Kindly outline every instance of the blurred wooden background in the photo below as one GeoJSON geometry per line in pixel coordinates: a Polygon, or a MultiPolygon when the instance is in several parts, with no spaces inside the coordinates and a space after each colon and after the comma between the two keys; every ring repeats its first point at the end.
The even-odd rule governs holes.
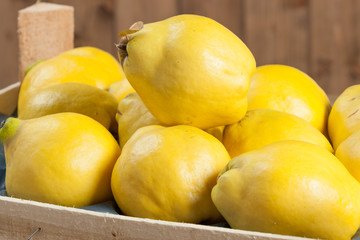
{"type": "MultiPolygon", "coordinates": [[[[75,46],[82,46],[88,45],[98,47],[111,53],[116,57],[116,50],[114,43],[118,41],[117,34],[138,20],[142,20],[146,23],[164,19],[177,14],[188,13],[203,15],[214,19],[230,29],[244,41],[253,53],[258,65],[277,63],[296,67],[313,77],[328,94],[339,94],[348,86],[360,83],[360,0],[354,0],[206,0],[71,0],[50,0],[44,2],[51,2],[75,6],[75,46]]],[[[17,11],[34,3],[36,0],[0,0],[0,88],[17,81],[17,57],[18,52],[17,31],[17,11]]]]}

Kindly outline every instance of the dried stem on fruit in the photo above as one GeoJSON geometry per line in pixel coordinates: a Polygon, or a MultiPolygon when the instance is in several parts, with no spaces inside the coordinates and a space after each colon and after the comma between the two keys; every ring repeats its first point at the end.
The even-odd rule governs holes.
{"type": "Polygon", "coordinates": [[[131,25],[129,29],[121,32],[119,35],[120,39],[118,44],[116,44],[116,46],[118,49],[119,53],[119,57],[121,61],[121,66],[128,55],[126,48],[129,41],[129,34],[135,33],[136,32],[142,29],[144,24],[142,21],[139,21],[131,25]]]}

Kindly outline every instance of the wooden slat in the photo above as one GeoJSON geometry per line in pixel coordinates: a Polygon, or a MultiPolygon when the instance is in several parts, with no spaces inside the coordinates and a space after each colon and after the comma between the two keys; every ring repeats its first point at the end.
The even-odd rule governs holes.
{"type": "Polygon", "coordinates": [[[1,0],[0,3],[0,68],[0,89],[18,81],[18,50],[17,25],[17,11],[25,7],[30,4],[23,1],[5,0],[1,0]]]}
{"type": "Polygon", "coordinates": [[[73,6],[75,10],[75,47],[84,46],[91,46],[99,48],[108,52],[116,56],[116,49],[114,45],[113,38],[114,17],[113,6],[114,5],[113,0],[88,0],[84,2],[83,0],[50,0],[46,2],[51,2],[73,6]]]}
{"type": "Polygon", "coordinates": [[[308,72],[308,36],[309,34],[307,26],[308,22],[308,1],[304,0],[274,0],[270,1],[266,0],[244,0],[245,26],[245,42],[253,53],[257,62],[258,66],[266,64],[283,64],[292,66],[298,68],[304,72],[308,72]]]}
{"type": "Polygon", "coordinates": [[[347,87],[355,83],[360,83],[359,80],[360,73],[359,68],[359,35],[360,30],[359,17],[360,6],[357,0],[318,0],[316,1],[310,1],[310,26],[311,34],[310,57],[310,71],[315,80],[323,87],[328,94],[339,94],[347,87]]]}
{"type": "Polygon", "coordinates": [[[18,81],[4,88],[0,89],[0,113],[2,114],[9,115],[13,114],[15,110],[17,105],[18,95],[20,87],[20,82],[18,81]]]}
{"type": "MultiPolygon", "coordinates": [[[[89,45],[101,48],[116,56],[116,50],[113,43],[118,41],[117,33],[127,28],[134,22],[140,20],[151,22],[159,20],[181,13],[193,13],[207,16],[213,18],[240,36],[254,54],[258,65],[273,63],[287,64],[298,68],[308,73],[330,94],[339,94],[348,86],[360,83],[360,1],[356,0],[245,0],[156,0],[152,1],[142,0],[89,0],[85,2],[81,0],[42,0],[44,1],[70,5],[75,7],[75,46],[89,45]]],[[[0,88],[17,81],[18,64],[17,15],[18,10],[33,4],[36,0],[0,0],[0,22],[5,24],[0,24],[0,88]]]]}
{"type": "Polygon", "coordinates": [[[216,240],[220,239],[237,240],[305,240],[309,238],[292,237],[288,236],[254,232],[229,229],[221,227],[214,227],[195,224],[188,224],[129,217],[108,213],[102,213],[91,211],[58,206],[0,196],[0,235],[1,239],[26,239],[39,228],[41,228],[32,239],[36,240],[48,239],[57,240],[71,240],[75,239],[82,240],[107,240],[111,239],[132,240],[165,240],[169,239],[180,240],[191,239],[216,240]]]}
{"type": "Polygon", "coordinates": [[[360,1],[354,0],[350,3],[352,3],[351,10],[352,11],[351,16],[351,24],[353,28],[352,33],[352,41],[351,46],[352,46],[349,64],[350,70],[350,76],[348,85],[350,86],[356,84],[360,84],[360,13],[359,15],[360,9],[360,1]]]}
{"type": "Polygon", "coordinates": [[[201,0],[178,0],[178,11],[180,15],[185,13],[190,14],[196,14],[208,17],[213,19],[217,21],[229,29],[242,39],[243,35],[243,0],[210,0],[205,2],[201,0]]]}

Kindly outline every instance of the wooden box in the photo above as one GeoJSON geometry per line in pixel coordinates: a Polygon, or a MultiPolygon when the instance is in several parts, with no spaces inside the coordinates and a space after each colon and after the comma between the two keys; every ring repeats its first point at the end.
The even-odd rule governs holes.
{"type": "MultiPolygon", "coordinates": [[[[34,240],[49,239],[55,240],[59,239],[100,240],[118,239],[125,240],[138,240],[142,239],[155,240],[179,239],[214,240],[224,239],[231,240],[278,240],[282,239],[297,240],[304,240],[309,238],[295,237],[264,233],[236,230],[223,227],[171,222],[124,216],[116,213],[107,213],[90,210],[80,209],[60,206],[2,196],[0,196],[0,239],[30,239],[34,240]]],[[[6,114],[10,114],[14,111],[16,107],[19,88],[20,83],[16,83],[0,90],[0,113],[6,114]]]]}

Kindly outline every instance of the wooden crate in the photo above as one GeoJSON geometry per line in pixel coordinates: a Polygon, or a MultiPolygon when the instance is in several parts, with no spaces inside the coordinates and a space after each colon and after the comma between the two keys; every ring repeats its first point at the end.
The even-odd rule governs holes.
{"type": "MultiPolygon", "coordinates": [[[[305,240],[310,238],[304,238],[265,233],[238,230],[221,227],[196,224],[180,223],[130,217],[118,214],[98,212],[94,211],[60,206],[32,201],[0,196],[0,239],[27,239],[33,234],[32,240],[50,239],[55,240],[59,239],[100,240],[118,239],[125,240],[165,240],[169,239],[180,240],[180,239],[213,240],[225,239],[230,240],[282,240],[286,239],[291,240],[305,240]]],[[[4,89],[0,90],[0,112],[6,114],[10,114],[15,110],[19,88],[19,84],[16,83],[4,89]]]]}
{"type": "Polygon", "coordinates": [[[180,223],[138,218],[114,214],[104,213],[87,210],[65,207],[18,199],[7,197],[0,197],[0,239],[28,239],[35,231],[34,240],[47,239],[58,240],[56,239],[103,240],[115,239],[128,240],[146,239],[151,240],[165,240],[169,239],[178,240],[182,239],[211,240],[225,239],[230,240],[282,240],[286,239],[291,240],[304,240],[307,238],[292,237],[288,236],[237,230],[221,227],[217,227],[194,224],[180,223]]]}

